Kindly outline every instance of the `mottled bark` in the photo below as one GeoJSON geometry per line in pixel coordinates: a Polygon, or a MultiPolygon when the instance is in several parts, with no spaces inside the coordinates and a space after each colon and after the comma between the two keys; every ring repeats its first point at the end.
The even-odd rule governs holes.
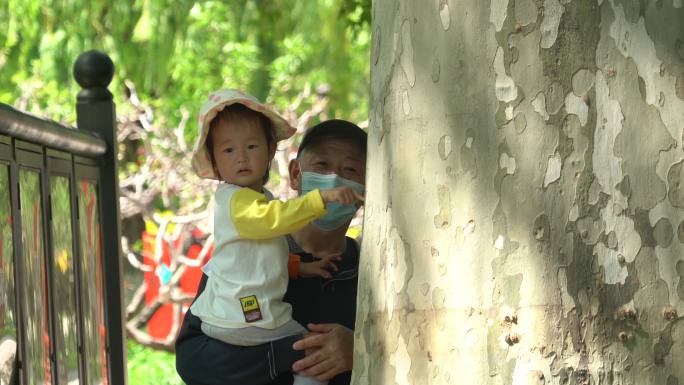
{"type": "Polygon", "coordinates": [[[684,383],[684,121],[684,9],[682,0],[420,0],[374,0],[373,8],[372,79],[367,198],[355,344],[354,384],[675,384],[684,383]]]}

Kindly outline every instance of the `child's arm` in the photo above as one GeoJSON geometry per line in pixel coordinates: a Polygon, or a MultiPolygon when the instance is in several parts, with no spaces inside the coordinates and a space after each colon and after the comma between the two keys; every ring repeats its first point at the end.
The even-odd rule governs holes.
{"type": "Polygon", "coordinates": [[[284,202],[277,200],[267,201],[264,195],[248,188],[243,188],[234,192],[231,199],[231,213],[233,222],[240,236],[249,239],[266,239],[284,235],[298,230],[317,218],[326,214],[325,203],[335,202],[346,205],[353,204],[357,201],[362,201],[364,198],[349,187],[338,188],[320,191],[316,189],[303,196],[284,202]]]}
{"type": "Polygon", "coordinates": [[[243,188],[234,192],[231,198],[231,218],[240,236],[249,239],[264,239],[278,237],[298,230],[313,220],[326,214],[325,206],[319,190],[314,190],[301,197],[284,202],[277,200],[267,201],[265,195],[248,188],[243,188]]]}
{"type": "Polygon", "coordinates": [[[320,193],[322,198],[325,203],[330,203],[334,202],[338,203],[342,205],[348,205],[355,204],[357,201],[362,202],[364,201],[364,197],[349,187],[339,187],[337,188],[321,190],[320,193]]]}

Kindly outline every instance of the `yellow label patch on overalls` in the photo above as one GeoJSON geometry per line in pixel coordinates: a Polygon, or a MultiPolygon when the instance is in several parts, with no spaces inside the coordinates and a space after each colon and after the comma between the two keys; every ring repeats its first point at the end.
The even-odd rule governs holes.
{"type": "Polygon", "coordinates": [[[245,319],[248,323],[257,321],[263,319],[262,315],[257,298],[253,295],[241,298],[240,299],[241,305],[245,319]]]}

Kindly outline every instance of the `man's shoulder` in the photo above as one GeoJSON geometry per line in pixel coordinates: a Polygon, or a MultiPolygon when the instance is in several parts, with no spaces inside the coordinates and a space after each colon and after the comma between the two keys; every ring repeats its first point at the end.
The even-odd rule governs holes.
{"type": "Polygon", "coordinates": [[[358,265],[360,254],[360,245],[355,238],[346,237],[346,246],[345,251],[343,254],[343,258],[349,258],[353,261],[358,265]]]}
{"type": "Polygon", "coordinates": [[[353,254],[358,255],[360,254],[360,249],[361,245],[360,240],[350,237],[346,236],[347,242],[347,246],[346,251],[348,251],[353,254]]]}

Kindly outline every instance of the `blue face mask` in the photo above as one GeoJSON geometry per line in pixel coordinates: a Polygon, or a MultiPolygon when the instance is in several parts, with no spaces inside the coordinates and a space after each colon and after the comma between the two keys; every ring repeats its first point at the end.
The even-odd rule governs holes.
{"type": "MultiPolygon", "coordinates": [[[[335,174],[321,174],[310,172],[303,172],[301,187],[303,195],[315,189],[330,189],[345,186],[350,187],[357,192],[362,195],[364,194],[364,186],[356,182],[341,177],[335,174]]],[[[347,223],[353,216],[357,209],[357,205],[341,205],[338,203],[328,203],[326,206],[327,214],[319,219],[313,221],[312,224],[322,230],[329,231],[337,229],[347,223]]]]}

